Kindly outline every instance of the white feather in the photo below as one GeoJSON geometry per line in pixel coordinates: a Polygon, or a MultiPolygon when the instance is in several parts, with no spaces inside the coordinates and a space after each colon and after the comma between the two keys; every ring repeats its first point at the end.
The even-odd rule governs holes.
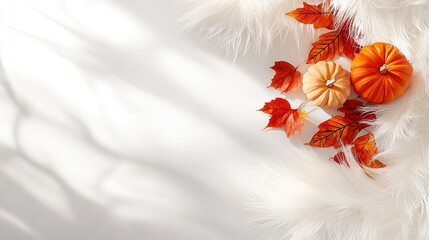
{"type": "Polygon", "coordinates": [[[415,43],[423,33],[427,31],[429,20],[429,1],[403,1],[395,0],[393,1],[381,0],[361,1],[357,0],[332,0],[331,4],[338,11],[337,18],[340,22],[347,19],[353,19],[354,35],[361,37],[359,44],[366,45],[376,42],[386,42],[391,43],[398,47],[405,56],[409,59],[413,59],[416,47],[415,43]]]}
{"type": "Polygon", "coordinates": [[[362,45],[366,45],[381,41],[390,43],[398,47],[403,54],[407,57],[414,67],[414,72],[409,89],[402,97],[391,103],[367,107],[366,111],[376,111],[378,118],[374,123],[376,135],[380,140],[381,145],[386,151],[395,148],[395,144],[399,141],[415,139],[416,133],[422,128],[427,129],[426,125],[417,125],[416,121],[426,114],[428,110],[427,102],[428,98],[427,92],[429,81],[429,75],[426,69],[429,65],[429,49],[427,45],[429,41],[429,14],[427,14],[429,9],[429,1],[399,1],[373,0],[369,1],[347,0],[332,0],[331,3],[338,12],[337,16],[340,21],[346,19],[354,19],[353,23],[354,35],[361,37],[360,42],[362,45]]]}
{"type": "MultiPolygon", "coordinates": [[[[380,152],[378,158],[387,164],[386,168],[379,172],[374,179],[359,177],[357,164],[351,165],[350,169],[326,162],[327,157],[309,153],[302,148],[289,157],[286,168],[276,173],[270,172],[275,177],[264,186],[271,186],[258,194],[258,207],[264,215],[268,216],[272,224],[283,225],[278,229],[284,239],[382,239],[429,239],[427,202],[429,194],[429,156],[428,152],[429,142],[429,98],[425,87],[429,81],[429,75],[426,69],[429,65],[428,56],[427,4],[418,6],[401,4],[383,9],[383,1],[332,0],[333,6],[339,10],[340,19],[353,18],[356,35],[362,37],[361,44],[368,44],[378,41],[390,42],[397,46],[413,64],[414,70],[410,88],[401,98],[389,104],[367,107],[366,111],[376,111],[378,118],[373,124],[380,152]]],[[[353,157],[350,153],[346,156],[349,162],[353,162],[353,157]]]]}
{"type": "MultiPolygon", "coordinates": [[[[256,195],[257,199],[254,206],[260,213],[260,219],[273,229],[276,229],[276,239],[345,239],[349,240],[358,239],[405,239],[407,229],[401,229],[409,224],[411,213],[394,201],[384,201],[391,198],[391,193],[386,187],[386,183],[378,178],[372,179],[366,176],[356,162],[350,161],[350,168],[338,165],[328,161],[329,156],[303,149],[292,149],[293,153],[285,162],[283,167],[275,167],[276,171],[268,168],[266,182],[256,195]],[[390,230],[395,229],[394,235],[390,230]]],[[[371,171],[374,176],[383,175],[386,170],[371,171]]],[[[346,150],[347,158],[351,161],[353,157],[349,150],[346,150]]]]}
{"type": "MultiPolygon", "coordinates": [[[[377,158],[387,164],[386,168],[379,170],[366,169],[372,174],[374,178],[367,177],[355,160],[349,149],[344,149],[350,167],[340,166],[328,161],[329,156],[308,149],[289,146],[291,153],[286,159],[283,167],[274,166],[264,170],[266,177],[259,191],[255,193],[253,207],[258,213],[260,226],[264,227],[278,239],[299,240],[309,239],[356,240],[366,239],[383,240],[429,240],[429,128],[429,73],[427,69],[429,65],[429,0],[368,0],[331,0],[333,7],[338,11],[337,21],[341,22],[347,19],[353,19],[352,35],[359,36],[359,44],[366,45],[376,42],[388,42],[398,47],[412,64],[414,71],[410,87],[404,96],[389,104],[366,107],[364,111],[375,111],[378,117],[372,124],[379,148],[380,153],[377,158]]],[[[203,27],[207,37],[218,36],[237,52],[247,50],[250,46],[264,49],[275,37],[289,33],[297,36],[301,29],[284,17],[283,13],[301,5],[297,1],[263,0],[193,0],[197,9],[184,16],[189,25],[199,25],[203,27]]]]}
{"type": "MultiPolygon", "coordinates": [[[[184,29],[190,29],[199,26],[205,40],[216,41],[216,44],[227,49],[235,57],[240,54],[244,54],[249,50],[266,53],[271,46],[273,42],[279,40],[283,42],[291,41],[303,41],[299,39],[311,39],[314,31],[311,25],[303,25],[296,22],[293,18],[285,16],[285,13],[302,6],[302,1],[292,0],[293,1],[281,0],[179,0],[179,2],[185,5],[189,9],[180,20],[184,29]]],[[[312,0],[310,2],[318,2],[312,0]]]]}

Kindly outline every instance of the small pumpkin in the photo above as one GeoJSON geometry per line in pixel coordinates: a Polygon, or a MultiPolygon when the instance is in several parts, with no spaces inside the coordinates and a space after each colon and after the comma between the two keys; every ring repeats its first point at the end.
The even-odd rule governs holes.
{"type": "Polygon", "coordinates": [[[413,72],[413,68],[404,56],[400,52],[397,48],[390,44],[377,42],[372,45],[366,46],[355,57],[351,65],[351,79],[354,91],[367,101],[374,103],[386,103],[392,101],[404,94],[409,85],[410,79],[413,72]]]}
{"type": "Polygon", "coordinates": [[[303,76],[303,90],[309,100],[313,101],[316,105],[321,107],[336,108],[344,103],[351,92],[351,83],[346,71],[338,64],[333,62],[319,61],[314,66],[313,64],[303,76]]]}

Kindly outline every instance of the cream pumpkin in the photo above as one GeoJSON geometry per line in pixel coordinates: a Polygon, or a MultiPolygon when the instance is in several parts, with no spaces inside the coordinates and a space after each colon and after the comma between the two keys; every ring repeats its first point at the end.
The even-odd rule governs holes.
{"type": "Polygon", "coordinates": [[[313,102],[318,106],[322,107],[335,108],[343,104],[351,92],[351,83],[347,73],[340,65],[333,62],[319,61],[319,62],[311,66],[303,76],[303,90],[307,96],[307,98],[313,102]]]}

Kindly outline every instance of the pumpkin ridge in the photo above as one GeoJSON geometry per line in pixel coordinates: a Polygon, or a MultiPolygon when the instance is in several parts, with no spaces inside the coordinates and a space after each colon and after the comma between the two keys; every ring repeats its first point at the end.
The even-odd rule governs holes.
{"type": "Polygon", "coordinates": [[[333,72],[333,74],[334,74],[338,73],[338,69],[339,70],[341,66],[338,64],[333,63],[335,62],[328,62],[329,66],[333,72]]]}
{"type": "Polygon", "coordinates": [[[319,79],[324,81],[329,80],[330,76],[331,78],[330,67],[329,69],[330,63],[328,62],[319,62],[316,64],[319,69],[316,69],[319,71],[317,71],[320,75],[322,77],[319,79]],[[324,71],[321,71],[319,70],[323,68],[324,71]],[[321,72],[325,72],[326,73],[325,75],[321,72]]]}
{"type": "Polygon", "coordinates": [[[372,45],[373,50],[375,51],[374,55],[377,56],[379,56],[382,60],[384,63],[386,60],[386,45],[385,43],[377,42],[372,45]]]}
{"type": "Polygon", "coordinates": [[[331,78],[335,77],[334,72],[334,67],[335,67],[333,63],[334,62],[327,62],[325,65],[325,69],[327,73],[327,77],[328,76],[326,80],[333,79],[331,78]]]}
{"type": "Polygon", "coordinates": [[[372,77],[371,79],[365,78],[358,82],[356,82],[360,84],[361,85],[354,84],[356,85],[354,86],[359,86],[359,89],[356,89],[356,87],[355,88],[355,92],[362,96],[366,95],[364,94],[366,93],[361,90],[360,89],[371,89],[371,93],[372,91],[378,89],[374,86],[379,83],[377,79],[374,79],[378,77],[372,77]]]}
{"type": "Polygon", "coordinates": [[[411,65],[407,62],[398,60],[396,64],[396,61],[395,63],[391,63],[387,64],[390,65],[390,68],[399,69],[404,69],[404,71],[407,70],[411,69],[410,66],[411,65]]]}
{"type": "MultiPolygon", "coordinates": [[[[323,105],[324,106],[328,105],[329,93],[329,92],[325,90],[321,100],[319,100],[319,104],[323,105]]],[[[320,99],[320,95],[319,98],[317,99],[320,99]]]]}
{"type": "MultiPolygon", "coordinates": [[[[306,80],[302,83],[306,85],[302,88],[306,90],[304,91],[314,91],[315,89],[322,88],[325,86],[325,82],[323,81],[318,81],[314,83],[312,81],[306,80]]],[[[313,79],[318,79],[316,78],[310,78],[313,79]]]]}
{"type": "Polygon", "coordinates": [[[396,65],[409,63],[406,61],[405,62],[403,58],[401,58],[401,55],[397,55],[399,56],[394,56],[390,59],[386,59],[386,64],[391,65],[396,65]]]}
{"type": "Polygon", "coordinates": [[[304,74],[303,81],[303,90],[309,100],[311,100],[317,106],[333,108],[339,106],[341,102],[344,102],[350,92],[351,87],[350,80],[348,76],[346,71],[340,65],[333,62],[320,61],[310,67],[307,73],[304,74]],[[327,81],[332,80],[335,76],[336,81],[332,82],[332,86],[326,86],[327,81]]]}
{"type": "Polygon", "coordinates": [[[412,72],[410,75],[410,72],[408,69],[403,69],[407,67],[406,65],[402,65],[400,66],[392,66],[390,69],[390,73],[391,73],[395,75],[400,75],[397,73],[401,73],[403,74],[412,76],[412,72]]]}
{"type": "Polygon", "coordinates": [[[385,90],[384,92],[386,97],[385,98],[387,99],[386,102],[389,102],[396,98],[397,93],[397,89],[394,89],[392,84],[385,84],[385,90]],[[390,92],[389,90],[390,88],[390,92]]]}
{"type": "Polygon", "coordinates": [[[355,84],[353,85],[360,85],[361,89],[362,88],[368,87],[367,84],[374,84],[374,82],[376,82],[378,77],[380,76],[375,75],[374,76],[366,77],[363,76],[358,78],[354,81],[355,84]]]}
{"type": "Polygon", "coordinates": [[[368,58],[357,55],[355,58],[354,63],[353,61],[350,67],[353,73],[353,69],[370,69],[374,68],[374,65],[378,65],[378,62],[376,62],[373,60],[369,60],[368,58]]]}
{"type": "Polygon", "coordinates": [[[334,83],[334,85],[331,89],[336,91],[333,92],[337,92],[335,93],[340,92],[343,90],[342,86],[343,88],[342,84],[341,84],[337,82],[335,85],[334,83]]]}
{"type": "Polygon", "coordinates": [[[360,63],[360,66],[367,66],[373,69],[374,65],[381,65],[385,62],[384,61],[380,56],[375,57],[371,57],[375,54],[377,54],[376,50],[372,48],[368,49],[366,50],[368,51],[363,51],[362,54],[358,54],[358,57],[361,58],[359,62],[357,63],[360,63]]]}
{"type": "Polygon", "coordinates": [[[337,91],[331,91],[336,95],[336,99],[338,99],[342,98],[343,95],[349,95],[344,93],[346,92],[341,91],[344,89],[342,88],[341,88],[337,86],[336,85],[336,89],[335,90],[337,91]]]}
{"type": "Polygon", "coordinates": [[[398,84],[405,89],[406,88],[408,87],[409,83],[404,82],[399,76],[393,73],[392,72],[389,76],[390,78],[398,84]]]}
{"type": "Polygon", "coordinates": [[[403,56],[398,50],[397,48],[390,44],[386,44],[385,48],[386,50],[385,61],[387,62],[391,62],[396,58],[401,59],[403,56]]]}
{"type": "Polygon", "coordinates": [[[385,103],[393,100],[402,95],[408,87],[413,71],[412,67],[408,61],[394,45],[387,43],[376,42],[373,45],[365,46],[357,56],[356,56],[351,65],[351,78],[353,87],[356,93],[369,102],[378,103],[385,103]],[[384,74],[380,73],[380,67],[385,64],[388,66],[387,72],[384,74]]]}
{"type": "Polygon", "coordinates": [[[379,97],[381,96],[385,96],[385,87],[381,86],[383,82],[384,81],[377,81],[371,89],[370,87],[370,92],[366,93],[365,96],[367,97],[369,95],[373,95],[377,96],[373,102],[376,103],[380,103],[379,97]]]}
{"type": "MultiPolygon", "coordinates": [[[[325,93],[326,91],[325,89],[321,88],[317,93],[316,91],[318,90],[313,90],[311,94],[312,95],[308,95],[312,98],[311,99],[318,99],[321,95],[325,93]]],[[[315,100],[311,100],[313,101],[315,100]]]]}
{"type": "Polygon", "coordinates": [[[358,53],[358,57],[359,55],[363,58],[366,58],[361,60],[367,60],[362,62],[368,62],[368,60],[375,64],[379,64],[384,62],[383,56],[379,54],[376,48],[372,46],[368,47],[370,48],[363,49],[363,51],[361,51],[362,55],[359,54],[358,53]]]}
{"type": "Polygon", "coordinates": [[[323,74],[319,71],[310,71],[311,68],[311,70],[316,69],[312,66],[319,66],[317,64],[315,65],[311,66],[308,72],[304,74],[309,74],[311,80],[312,79],[324,79],[324,78],[323,74]]]}
{"type": "Polygon", "coordinates": [[[340,100],[339,100],[341,96],[338,94],[341,94],[337,91],[330,91],[330,95],[332,96],[330,96],[333,101],[335,101],[334,105],[338,105],[342,104],[340,100]]]}
{"type": "Polygon", "coordinates": [[[356,68],[358,69],[353,68],[352,71],[352,79],[356,79],[365,78],[365,76],[369,74],[374,75],[375,75],[380,72],[377,69],[373,68],[356,68]]]}

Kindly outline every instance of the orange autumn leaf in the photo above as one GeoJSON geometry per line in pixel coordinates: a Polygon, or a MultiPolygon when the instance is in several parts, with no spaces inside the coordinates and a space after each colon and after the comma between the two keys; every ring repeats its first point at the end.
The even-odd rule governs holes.
{"type": "Polygon", "coordinates": [[[301,130],[303,126],[305,117],[306,117],[306,112],[296,109],[292,109],[289,102],[285,99],[281,98],[277,98],[269,102],[265,103],[264,107],[259,111],[272,115],[266,128],[284,128],[288,138],[292,135],[297,131],[301,133],[301,130]]]}
{"type": "Polygon", "coordinates": [[[354,141],[354,146],[352,150],[355,154],[358,161],[358,162],[367,167],[372,168],[382,168],[386,166],[378,160],[373,159],[374,155],[378,154],[378,150],[376,144],[376,142],[372,133],[368,133],[358,138],[354,141]]]}
{"type": "Polygon", "coordinates": [[[334,148],[338,148],[342,146],[342,144],[351,144],[356,136],[360,130],[358,126],[351,120],[341,116],[335,116],[322,123],[318,126],[319,130],[312,138],[307,144],[314,147],[320,147],[325,148],[333,146],[334,148]]]}
{"type": "Polygon", "coordinates": [[[296,67],[287,62],[281,61],[277,62],[275,62],[275,64],[272,68],[276,73],[272,80],[272,81],[269,87],[274,87],[272,88],[279,89],[282,93],[285,92],[294,91],[300,88],[302,84],[302,80],[301,82],[302,77],[301,72],[298,71],[296,67]]]}
{"type": "Polygon", "coordinates": [[[324,60],[332,60],[337,55],[339,56],[344,55],[349,58],[353,60],[355,52],[359,51],[360,47],[353,39],[349,37],[349,33],[348,28],[345,27],[340,30],[332,31],[321,35],[316,42],[312,43],[312,49],[311,49],[307,59],[307,64],[314,63],[324,60]]]}
{"type": "Polygon", "coordinates": [[[378,160],[372,160],[367,166],[367,167],[372,168],[385,168],[383,167],[387,166],[378,160]]]}
{"type": "Polygon", "coordinates": [[[318,4],[320,5],[311,5],[303,1],[304,7],[302,8],[298,8],[293,11],[286,13],[286,15],[294,18],[298,21],[305,24],[313,24],[315,29],[322,28],[334,29],[333,13],[331,9],[328,5],[318,4]]]}
{"type": "Polygon", "coordinates": [[[343,31],[332,31],[321,35],[316,42],[312,43],[313,48],[311,49],[307,60],[307,64],[313,63],[317,63],[318,61],[327,60],[331,60],[337,55],[341,55],[344,48],[342,39],[341,35],[343,31]]]}

